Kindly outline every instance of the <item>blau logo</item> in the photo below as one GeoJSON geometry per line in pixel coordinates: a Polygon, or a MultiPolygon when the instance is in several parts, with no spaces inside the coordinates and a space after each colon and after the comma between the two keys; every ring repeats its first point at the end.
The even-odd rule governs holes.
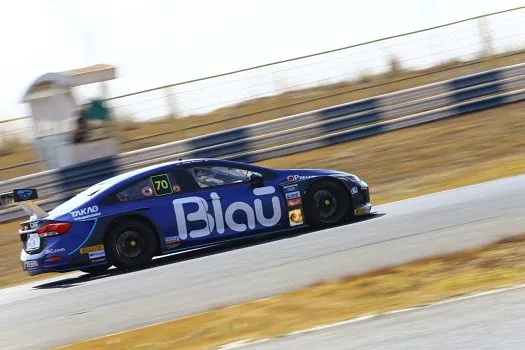
{"type": "MultiPolygon", "coordinates": [[[[225,231],[226,227],[237,232],[242,232],[256,227],[256,221],[261,225],[267,227],[275,226],[280,220],[282,216],[280,203],[278,196],[272,196],[271,201],[274,214],[270,217],[266,217],[263,212],[263,206],[262,199],[258,198],[254,200],[253,205],[239,201],[232,203],[223,210],[218,194],[213,191],[210,195],[212,213],[209,212],[209,207],[206,200],[201,197],[195,196],[177,199],[173,200],[173,204],[177,223],[179,237],[183,240],[189,238],[199,238],[208,236],[214,231],[222,235],[225,231]],[[186,223],[193,221],[204,221],[206,227],[188,232],[186,223]],[[245,213],[247,219],[245,223],[234,221],[234,212],[241,211],[245,213]],[[196,204],[198,207],[196,211],[187,214],[183,206],[189,203],[196,204]]],[[[253,189],[253,193],[257,198],[275,193],[275,188],[270,186],[253,189]]]]}

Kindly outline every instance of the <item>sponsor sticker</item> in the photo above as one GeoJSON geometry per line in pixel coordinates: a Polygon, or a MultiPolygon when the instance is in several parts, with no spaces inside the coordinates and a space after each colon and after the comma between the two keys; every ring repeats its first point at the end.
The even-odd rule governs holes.
{"type": "Polygon", "coordinates": [[[283,188],[285,192],[290,192],[299,191],[299,185],[297,184],[292,184],[294,185],[284,186],[283,188]]]}
{"type": "Polygon", "coordinates": [[[236,201],[227,205],[223,205],[220,200],[213,200],[219,197],[215,191],[210,193],[211,204],[207,205],[209,201],[205,198],[198,196],[192,196],[181,198],[177,198],[172,201],[176,219],[178,235],[181,241],[209,236],[213,233],[224,234],[228,228],[239,233],[255,229],[257,223],[265,227],[274,227],[280,222],[283,214],[279,197],[275,195],[276,189],[272,186],[253,188],[253,193],[256,198],[252,201],[236,201]],[[234,219],[240,212],[245,219],[234,219]],[[202,227],[197,229],[190,229],[190,225],[202,227]],[[267,205],[270,210],[265,210],[267,205]],[[199,225],[193,224],[199,222],[199,225]]]}
{"type": "Polygon", "coordinates": [[[154,193],[153,188],[150,186],[145,186],[141,188],[141,194],[146,197],[151,197],[154,193]]]}
{"type": "Polygon", "coordinates": [[[358,188],[357,187],[353,187],[351,190],[351,194],[355,194],[358,193],[358,188]]]}
{"type": "Polygon", "coordinates": [[[55,249],[49,249],[45,250],[45,254],[49,254],[60,253],[64,252],[67,250],[64,248],[57,248],[55,249]]]}
{"type": "Polygon", "coordinates": [[[291,199],[298,198],[301,196],[299,191],[295,191],[295,192],[286,193],[285,195],[287,200],[291,199]]]}
{"type": "Polygon", "coordinates": [[[103,257],[105,257],[105,251],[103,250],[98,250],[100,251],[90,252],[88,254],[90,259],[97,259],[103,257]]]}
{"type": "Polygon", "coordinates": [[[106,262],[106,258],[104,257],[99,258],[91,259],[91,263],[99,263],[106,262]]]}
{"type": "Polygon", "coordinates": [[[298,206],[302,204],[302,199],[300,198],[293,198],[295,199],[291,199],[287,200],[287,204],[289,207],[298,206]]]}
{"type": "Polygon", "coordinates": [[[94,206],[83,208],[70,212],[70,213],[75,221],[87,219],[99,216],[101,214],[97,205],[94,205],[94,206]]]}
{"type": "Polygon", "coordinates": [[[288,182],[292,182],[296,181],[309,179],[315,177],[314,175],[300,175],[294,174],[296,175],[289,175],[287,176],[287,180],[288,182]]]}
{"type": "Polygon", "coordinates": [[[165,238],[165,242],[168,244],[176,243],[180,242],[180,237],[178,236],[170,236],[165,238]]]}
{"type": "Polygon", "coordinates": [[[31,269],[38,268],[38,261],[34,260],[30,260],[28,261],[24,261],[24,269],[31,269]]]}
{"type": "Polygon", "coordinates": [[[297,209],[289,211],[289,218],[290,226],[295,226],[303,224],[303,219],[302,210],[300,209],[297,209]]]}
{"type": "Polygon", "coordinates": [[[95,252],[100,251],[104,251],[104,245],[95,245],[97,246],[93,246],[85,247],[80,249],[80,254],[86,254],[95,252]]]}

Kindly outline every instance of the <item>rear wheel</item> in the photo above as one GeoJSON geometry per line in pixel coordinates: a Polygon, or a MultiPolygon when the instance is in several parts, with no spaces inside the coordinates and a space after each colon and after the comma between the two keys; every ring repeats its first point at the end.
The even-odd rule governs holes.
{"type": "Polygon", "coordinates": [[[131,219],[119,223],[112,228],[107,238],[107,252],[110,262],[120,269],[126,270],[138,268],[147,264],[153,257],[157,249],[157,238],[155,232],[146,224],[140,221],[131,219]]]}
{"type": "Polygon", "coordinates": [[[315,227],[322,227],[340,224],[346,220],[351,214],[352,207],[350,198],[346,190],[342,185],[329,181],[321,181],[315,183],[309,188],[305,197],[304,204],[305,215],[307,223],[315,227]]]}

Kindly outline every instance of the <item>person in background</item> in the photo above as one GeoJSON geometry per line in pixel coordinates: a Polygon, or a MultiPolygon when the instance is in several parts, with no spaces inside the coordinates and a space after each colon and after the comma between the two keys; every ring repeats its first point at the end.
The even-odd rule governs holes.
{"type": "Polygon", "coordinates": [[[87,112],[85,110],[81,110],[77,119],[77,127],[74,133],[73,143],[80,143],[84,141],[87,137],[88,131],[87,112]]]}

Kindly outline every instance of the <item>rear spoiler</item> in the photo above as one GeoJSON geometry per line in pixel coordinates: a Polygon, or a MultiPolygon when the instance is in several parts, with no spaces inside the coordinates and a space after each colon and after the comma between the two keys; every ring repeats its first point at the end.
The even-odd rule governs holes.
{"type": "Polygon", "coordinates": [[[33,200],[38,199],[38,194],[36,189],[16,189],[11,192],[5,193],[0,193],[0,208],[14,202],[18,204],[24,211],[28,215],[33,218],[40,219],[45,217],[48,215],[46,211],[33,202],[33,200]]]}

